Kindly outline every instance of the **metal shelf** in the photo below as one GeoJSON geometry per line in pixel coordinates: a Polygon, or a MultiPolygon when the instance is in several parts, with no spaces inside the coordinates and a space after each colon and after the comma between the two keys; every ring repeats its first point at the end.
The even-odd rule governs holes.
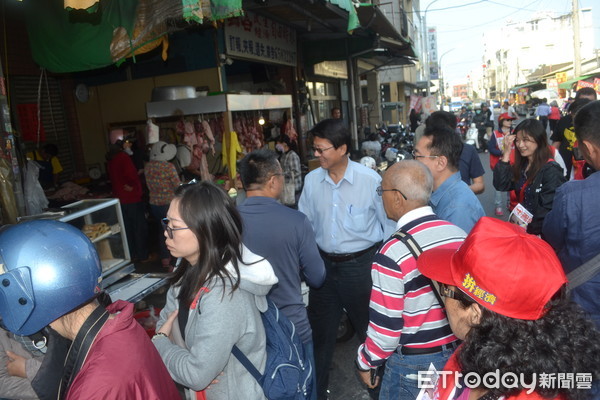
{"type": "Polygon", "coordinates": [[[221,94],[223,95],[204,96],[188,99],[170,100],[146,103],[147,116],[150,118],[158,118],[180,116],[207,113],[216,113],[230,111],[246,111],[292,108],[292,99],[291,95],[254,94],[221,94]]]}

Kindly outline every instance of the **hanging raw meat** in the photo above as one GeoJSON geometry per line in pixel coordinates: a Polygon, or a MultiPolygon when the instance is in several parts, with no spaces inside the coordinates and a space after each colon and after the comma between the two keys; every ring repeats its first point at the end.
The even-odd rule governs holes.
{"type": "Polygon", "coordinates": [[[214,156],[215,154],[215,150],[214,146],[215,142],[215,138],[212,131],[210,124],[205,120],[203,120],[202,123],[203,130],[207,140],[208,140],[208,144],[211,151],[214,156]]]}
{"type": "Polygon", "coordinates": [[[184,142],[186,142],[189,146],[193,146],[197,144],[198,144],[196,134],[193,123],[189,121],[185,121],[184,124],[184,142]]]}
{"type": "Polygon", "coordinates": [[[291,118],[285,122],[283,132],[285,134],[289,137],[291,141],[296,142],[297,142],[297,138],[298,136],[292,122],[291,118]]]}
{"type": "Polygon", "coordinates": [[[219,117],[211,119],[209,122],[211,129],[216,140],[217,141],[222,143],[223,139],[224,127],[224,120],[222,116],[219,116],[219,117]]]}

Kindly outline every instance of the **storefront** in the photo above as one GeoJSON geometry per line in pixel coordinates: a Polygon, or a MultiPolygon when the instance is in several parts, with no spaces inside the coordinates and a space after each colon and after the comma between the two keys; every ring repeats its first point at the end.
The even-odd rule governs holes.
{"type": "MultiPolygon", "coordinates": [[[[136,276],[128,248],[118,200],[110,198],[110,186],[106,182],[106,154],[115,132],[121,132],[119,139],[131,135],[137,138],[136,145],[143,153],[150,142],[147,129],[149,121],[159,129],[158,138],[174,144],[188,145],[192,153],[200,158],[205,168],[197,170],[199,179],[211,179],[227,188],[234,187],[236,155],[227,162],[223,162],[226,138],[235,135],[244,153],[260,147],[281,134],[295,135],[291,118],[294,114],[295,70],[297,63],[295,31],[271,20],[249,13],[245,17],[228,19],[217,30],[212,26],[202,26],[170,34],[170,49],[168,62],[163,61],[160,49],[127,62],[123,65],[61,75],[47,73],[39,79],[35,76],[10,76],[10,91],[2,84],[2,100],[7,100],[9,94],[17,130],[26,135],[8,135],[3,147],[9,180],[14,185],[9,190],[5,187],[2,209],[7,211],[3,223],[32,218],[52,218],[73,224],[83,230],[100,227],[104,230],[92,239],[100,255],[103,266],[103,285],[115,298],[136,301],[166,283],[165,276],[136,276]],[[19,150],[32,150],[49,141],[60,146],[59,158],[64,167],[60,181],[86,189],[73,198],[55,199],[56,211],[30,216],[24,205],[28,193],[22,193],[20,175],[24,160],[19,150]],[[191,98],[167,100],[171,107],[158,104],[165,99],[154,98],[167,88],[191,88],[191,98]],[[197,131],[198,122],[206,122],[214,128],[212,148],[205,152],[202,145],[207,139],[205,130],[197,131]],[[178,103],[187,100],[197,103],[187,109],[178,103]],[[194,135],[193,144],[183,142],[186,133],[194,135]],[[69,129],[71,121],[75,121],[78,129],[69,129]],[[39,115],[41,123],[30,123],[39,115]]],[[[4,131],[9,133],[13,131],[7,120],[4,131]]],[[[9,64],[11,73],[14,64],[20,61],[12,59],[9,64]]],[[[7,106],[3,115],[10,113],[7,106]]]]}
{"type": "MultiPolygon", "coordinates": [[[[358,69],[357,57],[368,57],[381,43],[369,29],[358,29],[351,37],[347,31],[359,28],[357,18],[349,25],[349,15],[356,9],[352,5],[346,10],[329,2],[314,4],[307,2],[306,9],[292,3],[287,14],[277,7],[252,4],[242,18],[233,12],[225,17],[212,15],[212,20],[196,15],[185,24],[200,18],[198,22],[168,31],[148,14],[154,36],[136,36],[123,47],[123,37],[112,38],[115,9],[106,10],[92,32],[73,31],[66,11],[48,6],[46,14],[37,12],[33,28],[30,13],[17,9],[18,18],[7,18],[15,24],[9,31],[9,84],[3,86],[3,95],[10,103],[17,130],[25,134],[11,136],[12,128],[5,128],[10,145],[3,148],[15,186],[12,191],[14,199],[7,198],[3,210],[14,209],[2,222],[14,222],[17,216],[25,216],[24,199],[28,196],[20,189],[20,175],[23,164],[22,152],[36,148],[45,142],[55,142],[60,148],[59,158],[64,167],[60,179],[88,189],[73,198],[56,199],[56,205],[71,207],[78,202],[111,196],[106,179],[106,155],[111,143],[111,133],[121,132],[121,138],[130,135],[137,137],[137,147],[143,152],[150,143],[149,128],[157,127],[159,139],[189,147],[193,155],[196,145],[203,168],[197,171],[200,179],[212,179],[228,188],[235,186],[235,159],[244,153],[263,146],[282,134],[298,139],[300,156],[305,156],[305,132],[317,122],[330,116],[332,108],[339,107],[352,129],[356,145],[356,109],[358,69]],[[306,46],[325,39],[338,40],[342,46],[333,58],[326,48],[321,48],[321,62],[315,62],[314,54],[306,54],[306,46]],[[225,139],[235,136],[243,151],[224,162],[225,139]],[[155,96],[163,90],[187,87],[188,97],[163,99],[155,96]],[[201,122],[207,122],[211,127],[213,142],[204,130],[194,129],[201,122]],[[25,19],[29,22],[31,43],[26,42],[25,19]],[[37,63],[48,68],[40,77],[37,63]],[[51,37],[53,46],[44,46],[44,41],[51,37]],[[31,48],[33,56],[18,50],[31,48]],[[43,35],[46,26],[53,35],[43,35]],[[63,27],[69,34],[59,37],[63,27]],[[196,139],[186,143],[186,135],[196,139]],[[51,15],[62,15],[56,21],[51,15]]],[[[121,22],[124,32],[132,32],[137,25],[136,10],[129,5],[121,22]]],[[[125,235],[124,228],[94,218],[83,225],[104,223],[125,235]]],[[[104,248],[105,258],[110,259],[120,249],[104,248]]],[[[119,5],[123,0],[111,0],[111,5],[119,5]]],[[[177,2],[167,1],[160,5],[171,6],[177,2]]],[[[119,259],[130,260],[125,251],[119,259]]]]}
{"type": "Polygon", "coordinates": [[[309,81],[307,87],[310,94],[313,122],[315,123],[327,118],[331,118],[331,110],[334,108],[340,108],[342,118],[348,120],[348,102],[347,79],[348,79],[347,66],[345,61],[324,61],[314,65],[308,77],[309,81]]]}

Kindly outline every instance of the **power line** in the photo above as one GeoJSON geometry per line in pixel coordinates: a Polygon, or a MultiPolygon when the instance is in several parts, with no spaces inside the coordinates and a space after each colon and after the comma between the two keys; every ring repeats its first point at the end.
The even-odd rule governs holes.
{"type": "Polygon", "coordinates": [[[491,0],[488,0],[488,2],[494,4],[502,6],[509,8],[512,8],[516,10],[522,10],[534,12],[539,10],[538,9],[528,10],[526,10],[523,8],[511,6],[507,4],[503,3],[496,2],[491,0]]]}
{"type": "MultiPolygon", "coordinates": [[[[455,6],[452,6],[444,8],[439,8],[428,10],[426,11],[429,12],[439,11],[446,10],[460,8],[468,6],[482,3],[487,2],[489,2],[489,0],[480,0],[470,3],[468,3],[455,6]]],[[[420,13],[424,10],[419,10],[415,11],[405,11],[406,14],[415,13],[420,13]]]]}
{"type": "Polygon", "coordinates": [[[509,17],[517,13],[517,11],[521,11],[526,10],[527,8],[535,3],[541,2],[543,0],[535,0],[523,7],[518,9],[516,11],[499,18],[495,18],[493,21],[489,21],[478,25],[471,25],[468,27],[459,29],[451,30],[440,30],[440,33],[450,33],[466,31],[471,29],[489,25],[489,24],[498,20],[499,19],[504,19],[509,17]]]}

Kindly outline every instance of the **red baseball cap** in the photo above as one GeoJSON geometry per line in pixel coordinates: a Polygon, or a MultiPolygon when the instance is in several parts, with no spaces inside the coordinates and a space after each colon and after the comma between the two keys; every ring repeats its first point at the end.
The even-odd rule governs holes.
{"type": "Polygon", "coordinates": [[[514,120],[517,119],[511,116],[507,113],[503,113],[499,115],[499,120],[514,120]]]}
{"type": "Polygon", "coordinates": [[[543,316],[546,304],[567,281],[563,268],[551,246],[536,236],[528,234],[519,226],[490,217],[482,217],[477,223],[458,250],[446,249],[433,249],[426,251],[418,258],[417,263],[420,272],[431,279],[445,284],[455,286],[476,302],[497,313],[513,318],[527,320],[536,320],[543,316]]]}

